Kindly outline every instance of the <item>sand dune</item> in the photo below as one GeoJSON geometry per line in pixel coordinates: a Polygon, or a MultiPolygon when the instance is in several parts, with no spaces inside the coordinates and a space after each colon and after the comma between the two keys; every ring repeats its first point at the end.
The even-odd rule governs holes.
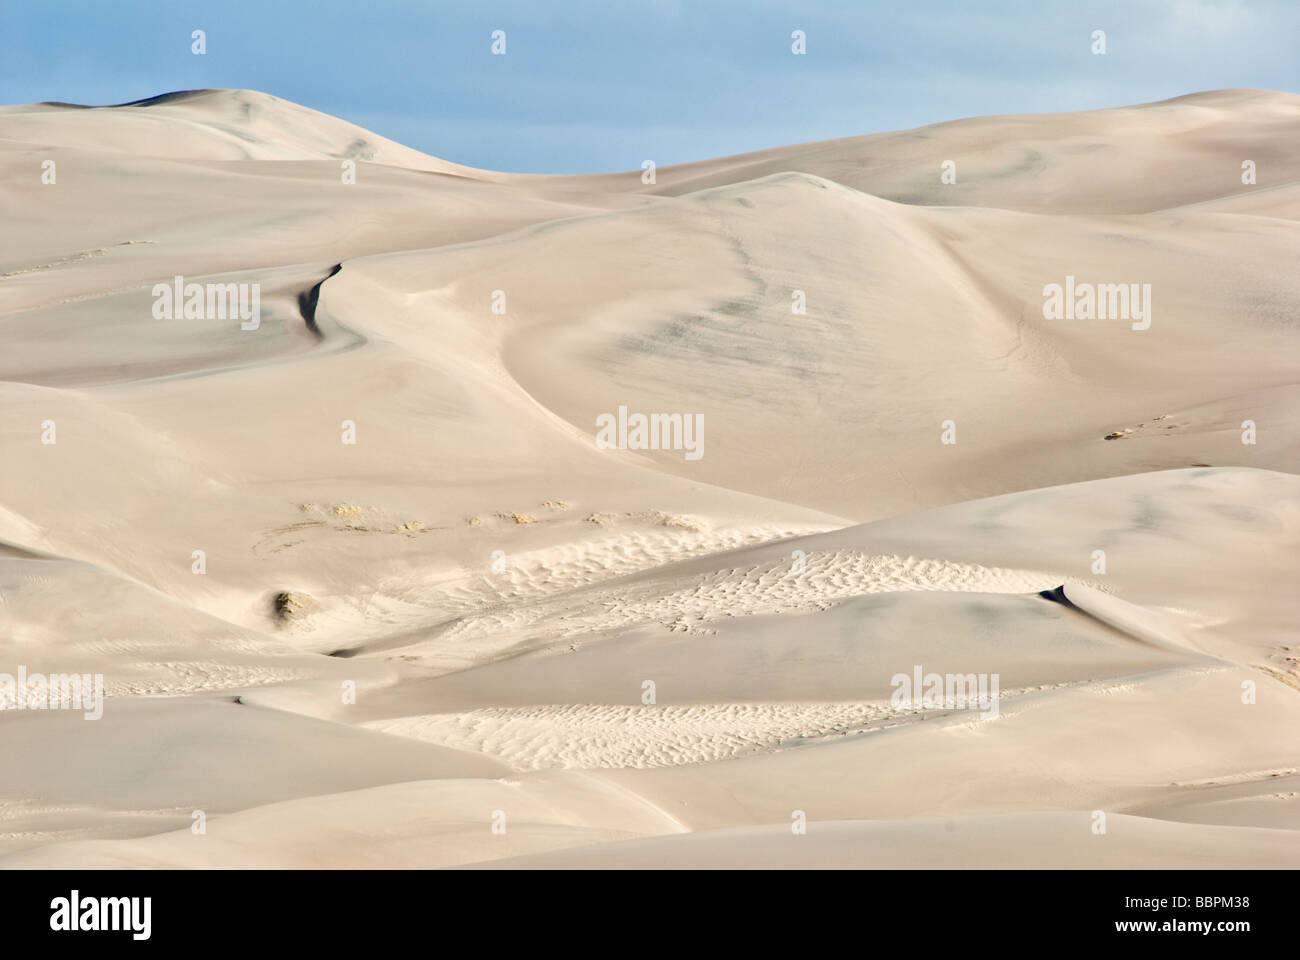
{"type": "Polygon", "coordinates": [[[779,148],[758,153],[682,165],[660,175],[654,192],[676,195],[791,170],[813,174],[886,199],[908,204],[1002,208],[1029,212],[1105,214],[1141,213],[1249,192],[1241,189],[1241,160],[1252,159],[1270,174],[1258,185],[1280,186],[1300,180],[1300,164],[1293,152],[1298,98],[1295,94],[1254,90],[1222,90],[1187,95],[1160,102],[1078,113],[969,118],[910,130],[779,148]],[[957,163],[957,183],[943,186],[936,172],[944,159],[957,163]]]}
{"type": "Polygon", "coordinates": [[[815,834],[794,838],[784,827],[738,828],[582,847],[574,850],[502,859],[487,865],[518,869],[593,868],[803,868],[978,869],[1001,858],[1010,846],[1022,851],[1021,866],[1051,869],[1066,861],[1079,868],[1111,869],[1292,868],[1300,855],[1294,830],[1218,827],[1194,829],[1172,823],[1121,816],[1113,818],[1112,841],[1093,843],[1086,812],[1060,812],[1027,816],[897,821],[838,821],[821,825],[815,834]]]}
{"type": "Polygon", "coordinates": [[[43,104],[0,108],[0,340],[0,672],[103,674],[104,714],[0,709],[0,866],[1005,867],[1264,867],[1300,865],[1300,604],[1293,589],[1300,528],[1298,391],[1300,96],[1234,89],[1085,114],[981,118],[670,167],[602,176],[527,176],[476,170],[422,154],[343,121],[255,91],[199,90],[109,108],[43,104]],[[1052,319],[1044,309],[1045,285],[1150,284],[1147,318],[1052,319]],[[157,287],[180,277],[200,285],[258,285],[260,313],[250,329],[236,316],[159,316],[157,287]],[[607,449],[599,419],[620,410],[703,418],[696,449],[607,449]],[[934,672],[985,688],[979,703],[897,699],[901,681],[934,672]],[[1241,160],[1257,163],[1257,184],[1242,184],[1241,160]]]}

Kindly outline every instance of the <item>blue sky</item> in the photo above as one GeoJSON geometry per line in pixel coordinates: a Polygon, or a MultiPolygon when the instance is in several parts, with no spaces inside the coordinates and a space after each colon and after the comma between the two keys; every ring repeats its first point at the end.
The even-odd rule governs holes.
{"type": "Polygon", "coordinates": [[[793,143],[904,128],[974,115],[1075,110],[1143,102],[1219,87],[1252,87],[1300,92],[1300,0],[1113,0],[830,2],[778,0],[672,0],[573,2],[265,0],[0,0],[0,103],[50,100],[107,105],[189,87],[255,88],[336,115],[434,155],[473,166],[523,172],[592,172],[637,169],[645,158],[668,164],[793,143]],[[807,32],[807,55],[792,55],[790,34],[797,28],[807,32]],[[1094,29],[1107,31],[1106,56],[1089,52],[1094,29]],[[490,34],[506,30],[507,55],[492,56],[490,34]],[[192,55],[190,33],[206,30],[207,55],[192,55]]]}

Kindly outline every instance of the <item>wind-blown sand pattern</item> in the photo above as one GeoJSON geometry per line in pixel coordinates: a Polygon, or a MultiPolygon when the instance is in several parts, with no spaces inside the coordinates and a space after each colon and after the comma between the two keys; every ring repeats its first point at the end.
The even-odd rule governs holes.
{"type": "Polygon", "coordinates": [[[653,185],[633,174],[531,177],[458,167],[293,103],[250,90],[195,90],[108,109],[46,104],[0,108],[5,223],[0,255],[0,672],[103,674],[104,714],[0,709],[0,866],[1300,867],[1300,474],[1300,96],[1238,89],[1092,113],[984,118],[661,168],[653,185]],[[1065,279],[1152,284],[1152,322],[1046,319],[1043,288],[1065,279]],[[156,318],[154,287],[179,275],[195,283],[260,284],[261,320],[156,318]],[[620,409],[703,416],[702,452],[603,448],[597,419],[620,409]],[[897,677],[914,671],[999,679],[986,709],[893,701],[897,677]],[[949,156],[961,162],[959,183],[944,186],[934,171],[949,156]],[[1258,161],[1259,185],[1242,186],[1240,157],[1258,161]],[[57,186],[38,182],[44,160],[58,162],[57,186]]]}

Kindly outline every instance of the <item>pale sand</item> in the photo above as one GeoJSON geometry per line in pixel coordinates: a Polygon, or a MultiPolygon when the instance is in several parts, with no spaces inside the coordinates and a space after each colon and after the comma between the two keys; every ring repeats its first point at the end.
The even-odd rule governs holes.
{"type": "Polygon", "coordinates": [[[977,119],[658,169],[654,186],[630,174],[539,178],[458,167],[289,102],[251,91],[198,91],[116,108],[0,107],[0,446],[0,671],[103,673],[108,696],[101,721],[66,712],[0,711],[0,866],[859,866],[1300,867],[1300,602],[1294,590],[1300,537],[1300,272],[1300,96],[1238,89],[1092,113],[977,119]],[[154,320],[152,286],[178,273],[195,282],[261,283],[262,325],[250,333],[231,320],[154,320]],[[595,418],[618,409],[705,415],[704,456],[597,449],[595,418]],[[1043,319],[1044,284],[1150,282],[1153,322],[1043,319]],[[891,706],[892,676],[924,671],[999,675],[997,714],[891,706]],[[323,280],[311,330],[298,298],[323,280]],[[1256,160],[1258,185],[1241,184],[1241,160],[1256,160]],[[341,421],[356,421],[358,444],[340,443],[341,421]],[[339,180],[345,158],[358,160],[356,185],[339,180]],[[938,182],[946,159],[957,162],[958,184],[938,182]],[[807,315],[791,314],[792,290],[807,293],[807,315]],[[57,184],[39,182],[44,160],[57,161],[57,184]],[[207,574],[192,574],[192,550],[206,551],[207,574]]]}

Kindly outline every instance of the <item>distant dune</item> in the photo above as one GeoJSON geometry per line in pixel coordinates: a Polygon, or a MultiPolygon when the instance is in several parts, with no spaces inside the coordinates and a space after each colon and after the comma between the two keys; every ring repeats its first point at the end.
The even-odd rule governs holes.
{"type": "Polygon", "coordinates": [[[1267,867],[1300,865],[1300,602],[1294,589],[1300,532],[1300,95],[1237,89],[1083,113],[973,119],[674,166],[609,175],[537,176],[479,171],[417,152],[344,121],[256,91],[199,89],[106,108],[49,103],[0,108],[0,451],[0,672],[103,674],[104,714],[0,709],[0,866],[289,867],[1267,867]],[[997,685],[979,704],[899,699],[899,688],[931,673],[997,685]],[[673,443],[637,449],[636,416],[673,443]],[[1047,306],[1053,284],[1069,302],[1067,318],[1047,306]]]}

